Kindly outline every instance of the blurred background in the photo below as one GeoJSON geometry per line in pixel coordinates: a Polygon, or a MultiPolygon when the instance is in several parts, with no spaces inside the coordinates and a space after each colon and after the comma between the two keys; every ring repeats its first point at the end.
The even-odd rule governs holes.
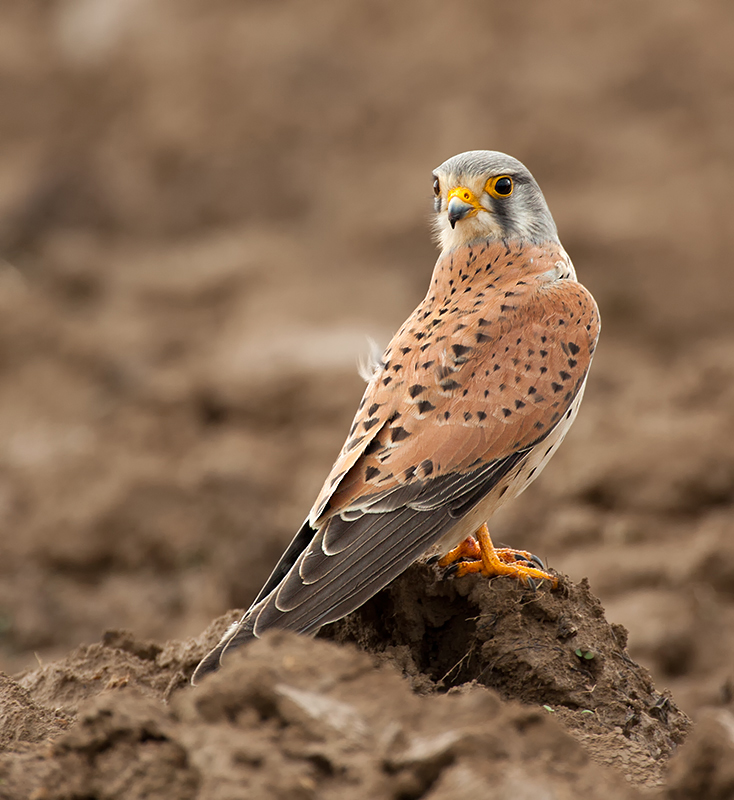
{"type": "Polygon", "coordinates": [[[587,575],[612,620],[630,628],[630,650],[691,714],[734,697],[734,137],[734,6],[727,0],[618,0],[612,3],[385,0],[310,3],[219,0],[2,0],[0,21],[0,668],[10,673],[52,659],[116,626],[158,640],[195,635],[226,609],[247,605],[305,515],[340,447],[363,389],[355,367],[371,336],[383,345],[425,293],[436,252],[429,234],[432,168],[460,150],[501,149],[523,160],[539,180],[580,278],[595,294],[603,316],[602,338],[578,422],[543,477],[493,524],[495,539],[533,550],[576,581],[587,575]]]}

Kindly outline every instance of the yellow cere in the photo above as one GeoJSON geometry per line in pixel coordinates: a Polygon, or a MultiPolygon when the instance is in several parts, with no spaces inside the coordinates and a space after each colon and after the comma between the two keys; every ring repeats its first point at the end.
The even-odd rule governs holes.
{"type": "Polygon", "coordinates": [[[456,197],[462,201],[478,209],[482,208],[479,201],[471,190],[465,187],[459,186],[450,191],[447,196],[447,203],[454,197],[456,197]]]}

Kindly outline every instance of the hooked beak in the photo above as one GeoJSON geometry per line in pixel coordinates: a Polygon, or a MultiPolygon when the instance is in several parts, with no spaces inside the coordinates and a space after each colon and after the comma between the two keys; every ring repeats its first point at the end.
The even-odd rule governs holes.
{"type": "Polygon", "coordinates": [[[453,230],[458,221],[467,217],[474,215],[483,208],[472,191],[464,187],[456,187],[449,192],[447,209],[448,215],[448,220],[453,230]]]}

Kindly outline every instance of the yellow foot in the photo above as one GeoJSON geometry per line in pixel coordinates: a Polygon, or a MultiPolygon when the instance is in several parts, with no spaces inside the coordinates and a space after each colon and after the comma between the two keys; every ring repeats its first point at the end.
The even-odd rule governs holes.
{"type": "Polygon", "coordinates": [[[454,548],[446,553],[443,557],[438,560],[438,566],[442,568],[450,566],[463,558],[468,558],[474,560],[481,558],[481,552],[477,541],[472,535],[461,542],[454,548]]]}
{"type": "Polygon", "coordinates": [[[534,585],[535,581],[549,581],[554,589],[558,584],[558,579],[542,569],[528,564],[535,563],[543,566],[539,559],[526,551],[507,548],[495,549],[485,523],[476,532],[476,539],[470,536],[437,562],[442,567],[454,565],[453,574],[457,577],[478,573],[488,577],[500,575],[515,577],[525,584],[534,585]],[[456,563],[462,558],[469,558],[473,560],[456,563]]]}

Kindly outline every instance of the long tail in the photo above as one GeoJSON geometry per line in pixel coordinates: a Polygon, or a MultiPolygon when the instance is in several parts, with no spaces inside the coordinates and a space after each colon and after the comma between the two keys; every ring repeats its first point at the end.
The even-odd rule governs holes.
{"type": "Polygon", "coordinates": [[[202,677],[217,670],[226,651],[231,647],[237,647],[248,642],[254,638],[253,626],[250,622],[253,611],[258,604],[277,587],[308,545],[316,532],[310,526],[308,520],[306,520],[284,553],[258,595],[240,621],[233,623],[223,636],[220,641],[202,660],[197,667],[191,678],[192,685],[196,685],[202,677]]]}
{"type": "Polygon", "coordinates": [[[237,640],[236,645],[241,644],[253,638],[255,638],[251,628],[248,631],[247,624],[247,613],[241,620],[232,624],[225,633],[218,644],[203,658],[196,668],[191,678],[192,685],[197,685],[201,678],[210,673],[215,671],[220,667],[222,658],[224,653],[233,642],[236,637],[237,640]]]}

